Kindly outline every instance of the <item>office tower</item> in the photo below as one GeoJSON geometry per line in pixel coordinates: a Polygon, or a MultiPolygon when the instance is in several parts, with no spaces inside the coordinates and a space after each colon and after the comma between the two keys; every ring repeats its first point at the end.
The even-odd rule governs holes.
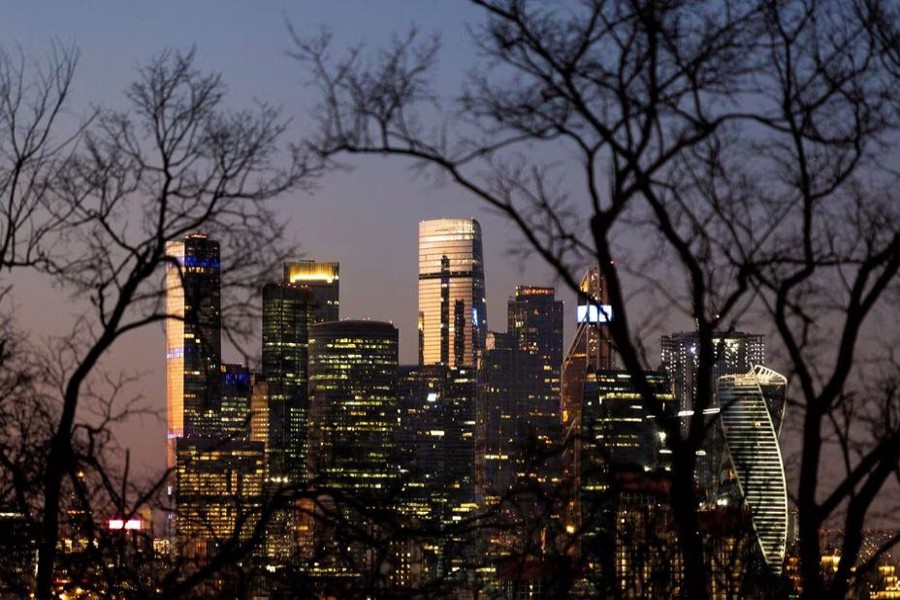
{"type": "Polygon", "coordinates": [[[565,451],[580,452],[578,435],[581,425],[581,407],[584,396],[584,384],[589,367],[596,371],[613,369],[613,349],[607,328],[607,323],[612,317],[612,310],[608,304],[606,285],[597,266],[589,269],[581,281],[580,288],[581,295],[576,309],[577,327],[574,338],[563,360],[561,377],[562,381],[562,421],[565,451]]]}
{"type": "Polygon", "coordinates": [[[313,325],[309,329],[309,384],[310,404],[308,465],[312,476],[322,477],[331,485],[359,491],[382,493],[397,476],[393,447],[393,439],[398,417],[397,404],[398,332],[392,324],[374,321],[347,320],[313,325]]]}
{"type": "Polygon", "coordinates": [[[476,439],[475,456],[476,478],[476,499],[484,506],[497,502],[509,491],[513,484],[518,455],[524,448],[523,439],[518,438],[521,398],[523,389],[520,356],[524,354],[519,351],[512,335],[507,333],[488,332],[485,349],[480,353],[478,369],[478,382],[476,406],[476,439]]]}
{"type": "Polygon", "coordinates": [[[717,499],[724,445],[718,413],[719,405],[716,390],[716,381],[723,375],[742,374],[765,362],[765,344],[763,335],[738,332],[716,332],[712,337],[714,360],[711,371],[710,390],[712,394],[702,415],[694,415],[694,409],[698,402],[696,377],[699,364],[699,334],[695,332],[682,332],[661,336],[661,350],[662,366],[668,375],[676,401],[678,413],[682,418],[682,435],[686,435],[691,417],[704,419],[706,436],[697,456],[696,479],[702,491],[703,500],[710,504],[717,499]]]}
{"type": "Polygon", "coordinates": [[[563,302],[555,300],[555,290],[550,287],[518,286],[513,297],[508,301],[508,331],[518,352],[525,354],[518,361],[523,363],[520,369],[523,387],[518,414],[523,426],[523,434],[535,436],[548,450],[560,442],[560,373],[562,364],[563,326],[563,302]]]}
{"type": "Polygon", "coordinates": [[[477,384],[475,366],[459,366],[447,368],[444,393],[446,416],[445,486],[448,485],[451,510],[460,513],[466,513],[474,509],[475,473],[476,386],[477,384]]]}
{"type": "Polygon", "coordinates": [[[605,283],[598,267],[594,266],[587,270],[580,284],[581,295],[576,308],[577,327],[574,338],[563,360],[561,375],[561,415],[563,446],[563,476],[569,491],[567,499],[566,518],[570,523],[579,519],[578,499],[580,495],[579,468],[582,454],[583,432],[582,416],[586,382],[588,370],[598,371],[612,369],[613,351],[606,324],[613,315],[607,301],[608,296],[605,283]]]}
{"type": "Polygon", "coordinates": [[[262,376],[258,374],[252,377],[250,407],[251,412],[250,431],[250,440],[263,443],[268,456],[269,440],[269,401],[268,384],[262,376]]]}
{"type": "Polygon", "coordinates": [[[669,598],[683,598],[681,582],[683,574],[678,542],[672,520],[670,479],[665,472],[645,472],[643,468],[622,467],[611,470],[611,485],[607,503],[609,507],[603,516],[606,520],[609,534],[592,538],[592,545],[588,550],[592,560],[601,564],[605,577],[595,577],[594,581],[607,582],[607,589],[594,590],[594,595],[626,599],[669,598]]]}
{"type": "Polygon", "coordinates": [[[446,483],[447,431],[446,433],[448,367],[441,365],[404,365],[400,367],[398,394],[399,414],[399,425],[395,436],[399,465],[404,474],[404,503],[416,510],[421,518],[439,521],[445,513],[448,500],[448,489],[446,483]]]}
{"type": "Polygon", "coordinates": [[[646,371],[643,375],[653,393],[654,397],[664,408],[662,414],[657,414],[647,405],[638,391],[631,373],[624,370],[596,371],[591,370],[588,374],[585,389],[582,435],[583,439],[583,468],[587,469],[588,461],[598,459],[606,466],[628,467],[646,471],[651,471],[664,466],[663,456],[667,450],[664,445],[665,433],[660,422],[671,412],[674,401],[666,375],[660,372],[646,371]]]}
{"type": "Polygon", "coordinates": [[[781,574],[785,556],[788,528],[788,504],[785,472],[778,438],[785,401],[786,378],[770,369],[757,365],[744,374],[728,375],[718,378],[718,392],[723,430],[732,468],[736,476],[743,502],[749,507],[755,536],[767,565],[777,575],[781,574]]]}
{"type": "Polygon", "coordinates": [[[254,534],[254,529],[260,512],[265,474],[264,447],[260,442],[231,440],[209,437],[186,437],[176,439],[175,517],[176,551],[179,555],[194,559],[205,559],[213,555],[225,543],[249,540],[254,534]]]}
{"type": "MultiPolygon", "coordinates": [[[[616,478],[624,476],[635,485],[643,485],[633,480],[646,474],[652,480],[651,474],[666,466],[665,436],[660,423],[663,416],[653,411],[638,391],[632,373],[622,370],[597,371],[589,367],[585,380],[579,433],[572,435],[578,442],[579,454],[566,454],[571,497],[567,499],[566,530],[575,535],[573,549],[584,564],[597,564],[609,578],[612,571],[605,534],[612,528],[612,517],[621,507],[616,505],[614,485],[616,478]]],[[[664,406],[674,403],[665,374],[648,370],[643,375],[658,402],[664,406]]]]}
{"type": "Polygon", "coordinates": [[[310,523],[302,524],[301,552],[323,573],[357,575],[363,571],[375,568],[371,537],[362,538],[356,532],[364,530],[376,538],[379,525],[364,515],[366,511],[391,505],[396,499],[399,472],[394,447],[394,438],[398,420],[397,393],[398,349],[398,331],[392,324],[374,321],[346,320],[312,325],[309,329],[309,395],[310,403],[307,463],[310,477],[323,491],[316,509],[321,515],[310,523]],[[349,526],[334,525],[337,513],[349,526]]]}
{"type": "Polygon", "coordinates": [[[269,480],[276,483],[299,482],[305,473],[305,458],[308,403],[307,388],[308,330],[312,316],[314,299],[310,290],[291,284],[267,284],[263,289],[262,338],[262,376],[266,382],[269,396],[268,411],[269,428],[267,453],[269,480]]]}
{"type": "Polygon", "coordinates": [[[166,310],[169,317],[166,322],[167,420],[167,467],[175,467],[175,440],[184,436],[203,435],[197,426],[198,416],[218,411],[220,398],[221,329],[219,244],[200,232],[185,237],[183,241],[167,242],[167,254],[171,259],[166,268],[166,310]]]}
{"type": "Polygon", "coordinates": [[[221,364],[221,396],[219,416],[219,433],[223,438],[233,440],[248,440],[250,432],[250,411],[252,376],[249,370],[241,364],[221,364]]]}
{"type": "Polygon", "coordinates": [[[321,262],[309,260],[288,262],[284,264],[284,282],[307,288],[311,291],[313,296],[312,313],[312,324],[340,320],[339,262],[321,262]]]}
{"type": "Polygon", "coordinates": [[[419,300],[420,364],[440,363],[453,367],[474,365],[477,351],[483,347],[487,328],[484,269],[481,227],[475,219],[440,219],[419,222],[419,300]]]}

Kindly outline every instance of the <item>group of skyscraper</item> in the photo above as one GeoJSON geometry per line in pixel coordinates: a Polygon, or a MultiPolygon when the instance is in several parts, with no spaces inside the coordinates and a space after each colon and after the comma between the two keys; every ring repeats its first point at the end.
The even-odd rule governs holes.
{"type": "MultiPolygon", "coordinates": [[[[418,365],[399,366],[397,328],[386,322],[340,319],[338,263],[303,261],[285,263],[282,281],[263,287],[261,372],[221,363],[221,270],[218,243],[199,233],[170,243],[167,277],[167,330],[168,453],[171,538],[180,554],[197,557],[208,556],[223,539],[251,536],[253,523],[242,520],[242,513],[258,511],[273,497],[291,499],[271,513],[260,555],[269,564],[301,563],[327,577],[344,577],[347,567],[335,556],[361,543],[345,538],[328,511],[349,496],[360,514],[384,508],[414,523],[443,527],[505,505],[511,490],[525,486],[550,499],[542,510],[533,492],[525,510],[538,524],[527,536],[490,535],[486,545],[452,532],[443,540],[387,542],[401,559],[386,570],[393,585],[415,586],[440,573],[454,572],[473,547],[499,560],[520,543],[546,547],[553,520],[579,540],[568,551],[581,561],[610,519],[594,524],[590,503],[606,503],[613,479],[628,471],[651,478],[665,472],[667,451],[660,419],[690,417],[695,403],[696,333],[662,337],[662,368],[645,374],[667,414],[653,414],[643,404],[627,371],[615,370],[615,351],[605,326],[612,319],[601,268],[588,269],[575,316],[579,324],[569,351],[563,356],[564,307],[551,287],[518,286],[508,303],[507,332],[488,331],[481,227],[475,219],[438,219],[419,223],[418,365]]],[[[702,417],[712,423],[698,461],[697,482],[711,506],[733,496],[749,510],[762,556],[772,570],[781,570],[788,509],[778,439],[783,413],[785,379],[765,367],[763,336],[729,332],[716,337],[715,393],[702,417]]],[[[370,541],[390,528],[368,523],[370,541]]],[[[372,553],[359,546],[356,563],[371,562],[372,553]]],[[[367,565],[373,572],[384,573],[384,565],[367,565]]]]}

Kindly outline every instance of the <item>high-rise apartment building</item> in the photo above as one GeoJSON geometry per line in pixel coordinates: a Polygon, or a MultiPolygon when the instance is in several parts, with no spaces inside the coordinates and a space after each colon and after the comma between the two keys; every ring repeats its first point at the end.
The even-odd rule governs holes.
{"type": "Polygon", "coordinates": [[[682,332],[661,336],[661,350],[662,366],[668,375],[677,406],[677,413],[682,419],[682,435],[687,434],[689,419],[700,418],[704,420],[706,433],[702,448],[698,449],[696,479],[702,491],[703,501],[713,503],[717,499],[724,448],[724,444],[719,417],[719,404],[715,385],[720,376],[746,373],[754,367],[765,363],[765,344],[763,335],[732,331],[715,333],[712,338],[714,357],[711,371],[710,392],[712,397],[707,400],[703,414],[693,414],[698,403],[697,392],[697,374],[699,363],[699,334],[695,332],[682,332]]]}
{"type": "Polygon", "coordinates": [[[313,296],[312,309],[312,324],[340,320],[340,271],[338,262],[323,262],[308,260],[300,260],[284,263],[284,282],[309,289],[313,296]]]}
{"type": "Polygon", "coordinates": [[[304,476],[308,403],[307,390],[308,331],[314,308],[314,296],[308,289],[287,283],[266,285],[263,290],[262,339],[262,375],[266,383],[269,398],[267,411],[269,430],[267,447],[269,479],[277,483],[297,482],[304,476]]]}
{"type": "Polygon", "coordinates": [[[767,566],[777,575],[781,574],[785,557],[788,527],[788,502],[785,472],[778,438],[784,407],[787,381],[785,377],[767,368],[757,365],[747,373],[723,376],[718,379],[718,392],[723,430],[732,469],[736,477],[742,501],[749,508],[756,539],[767,566]]]}
{"type": "Polygon", "coordinates": [[[463,366],[474,366],[477,350],[484,347],[487,324],[483,252],[481,227],[475,219],[440,219],[419,222],[419,346],[420,364],[444,364],[452,367],[463,366]]]}
{"type": "Polygon", "coordinates": [[[210,239],[206,234],[198,233],[186,236],[183,241],[172,241],[167,244],[167,255],[171,258],[166,268],[166,306],[168,318],[166,322],[167,422],[167,467],[175,468],[175,440],[185,436],[202,435],[197,422],[204,422],[203,414],[218,411],[220,399],[221,330],[219,242],[210,239]]]}

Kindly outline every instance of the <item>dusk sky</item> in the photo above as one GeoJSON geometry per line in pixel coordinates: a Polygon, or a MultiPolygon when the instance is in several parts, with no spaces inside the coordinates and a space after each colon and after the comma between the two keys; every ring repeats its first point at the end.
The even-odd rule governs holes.
{"type": "MultiPolygon", "coordinates": [[[[221,73],[229,89],[228,106],[249,107],[256,99],[280,107],[291,123],[291,142],[308,132],[309,115],[315,103],[314,90],[305,84],[309,77],[288,53],[291,43],[286,24],[289,20],[301,36],[313,35],[323,27],[333,30],[335,50],[362,43],[377,47],[416,24],[423,32],[440,34],[439,89],[451,92],[457,88],[476,55],[464,23],[477,21],[478,13],[460,2],[417,2],[412,0],[317,2],[227,2],[220,1],[132,3],[104,1],[24,3],[8,6],[0,27],[7,51],[19,46],[26,56],[42,56],[54,42],[79,48],[80,56],[70,108],[75,116],[86,113],[91,106],[124,107],[124,89],[134,79],[137,68],[165,49],[187,50],[196,47],[198,68],[221,73]]],[[[440,217],[476,217],[484,231],[489,328],[505,331],[506,301],[517,284],[553,285],[553,274],[536,258],[526,264],[509,253],[523,242],[511,224],[488,211],[482,203],[452,188],[439,189],[420,179],[402,162],[387,159],[358,162],[356,170],[333,173],[323,179],[312,194],[296,192],[277,201],[277,211],[290,223],[289,232],[300,243],[304,258],[340,261],[342,317],[390,320],[400,329],[401,362],[416,361],[417,222],[440,217]]],[[[165,413],[164,344],[160,326],[123,339],[111,356],[110,369],[140,369],[143,375],[137,388],[147,405],[165,413]]],[[[26,278],[17,283],[14,297],[20,326],[46,334],[66,332],[77,309],[61,292],[26,278]]],[[[125,436],[139,464],[161,466],[163,462],[164,421],[145,418],[125,425],[125,436]]],[[[571,293],[560,293],[567,302],[567,313],[574,313],[571,293]]]]}

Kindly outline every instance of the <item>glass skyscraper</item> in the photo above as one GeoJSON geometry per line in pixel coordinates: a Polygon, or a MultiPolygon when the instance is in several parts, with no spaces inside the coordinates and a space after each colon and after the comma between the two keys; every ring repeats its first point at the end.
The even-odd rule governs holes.
{"type": "Polygon", "coordinates": [[[169,317],[166,322],[167,422],[167,465],[170,469],[175,467],[175,440],[182,437],[206,434],[197,426],[206,421],[203,413],[218,412],[220,399],[221,367],[221,324],[220,289],[221,285],[219,243],[199,232],[185,237],[183,241],[167,242],[167,254],[171,260],[166,269],[166,310],[169,317]]]}
{"type": "Polygon", "coordinates": [[[268,394],[268,464],[270,480],[278,483],[297,482],[303,477],[305,469],[305,451],[308,404],[307,389],[308,330],[312,316],[314,298],[310,290],[290,284],[268,284],[263,289],[262,356],[262,374],[266,382],[268,394]]]}
{"type": "Polygon", "coordinates": [[[668,375],[676,401],[678,414],[682,419],[682,435],[687,435],[690,418],[701,418],[705,420],[706,437],[698,452],[695,478],[703,491],[704,500],[709,503],[715,502],[718,495],[724,446],[719,418],[719,405],[715,382],[723,375],[746,373],[756,365],[765,364],[765,344],[764,335],[730,331],[714,333],[712,340],[714,359],[711,372],[710,391],[712,395],[702,415],[695,415],[694,411],[697,401],[697,371],[699,363],[699,336],[697,332],[682,332],[661,336],[661,351],[662,365],[668,375]]]}
{"type": "Polygon", "coordinates": [[[171,260],[166,269],[166,299],[167,403],[168,412],[167,459],[173,476],[168,489],[173,512],[175,552],[181,556],[200,558],[211,556],[221,544],[247,539],[253,534],[254,516],[259,511],[262,487],[265,479],[264,445],[246,439],[246,417],[249,407],[250,377],[246,369],[237,365],[221,365],[221,273],[219,243],[200,232],[167,244],[167,253],[171,260]]]}
{"type": "Polygon", "coordinates": [[[729,375],[718,378],[718,392],[723,430],[731,465],[737,480],[743,502],[750,508],[751,518],[757,541],[767,565],[777,575],[781,573],[785,557],[788,523],[788,502],[785,472],[778,438],[784,407],[787,381],[785,377],[767,368],[756,365],[746,374],[729,375]]]}
{"type": "Polygon", "coordinates": [[[420,364],[444,364],[452,367],[463,366],[474,366],[477,350],[483,348],[487,329],[484,269],[481,226],[475,219],[442,219],[419,222],[419,350],[420,364]]]}
{"type": "Polygon", "coordinates": [[[340,276],[339,262],[323,262],[308,260],[286,262],[284,266],[284,283],[289,283],[309,289],[313,297],[312,312],[312,323],[317,323],[340,320],[340,276]]]}
{"type": "Polygon", "coordinates": [[[309,387],[310,401],[308,463],[312,477],[323,477],[330,485],[372,493],[387,486],[398,475],[393,446],[397,417],[398,331],[392,324],[374,321],[347,320],[313,325],[309,331],[309,387]]]}
{"type": "MultiPolygon", "coordinates": [[[[521,355],[521,397],[519,404],[518,418],[521,422],[520,433],[533,437],[548,449],[560,443],[560,376],[563,357],[563,302],[555,299],[555,291],[552,287],[518,286],[513,297],[508,300],[508,332],[512,336],[514,346],[521,355]]],[[[558,479],[558,473],[531,474],[541,480],[558,479]]]]}
{"type": "Polygon", "coordinates": [[[312,484],[321,491],[314,505],[304,506],[305,517],[299,522],[301,553],[313,566],[312,574],[335,576],[360,576],[374,568],[377,562],[372,540],[355,532],[376,530],[366,512],[390,505],[399,495],[398,484],[400,471],[393,442],[398,424],[398,331],[392,324],[375,321],[347,320],[316,324],[309,328],[309,397],[310,401],[307,464],[312,484]],[[345,521],[352,526],[335,526],[336,522],[345,521]]]}

